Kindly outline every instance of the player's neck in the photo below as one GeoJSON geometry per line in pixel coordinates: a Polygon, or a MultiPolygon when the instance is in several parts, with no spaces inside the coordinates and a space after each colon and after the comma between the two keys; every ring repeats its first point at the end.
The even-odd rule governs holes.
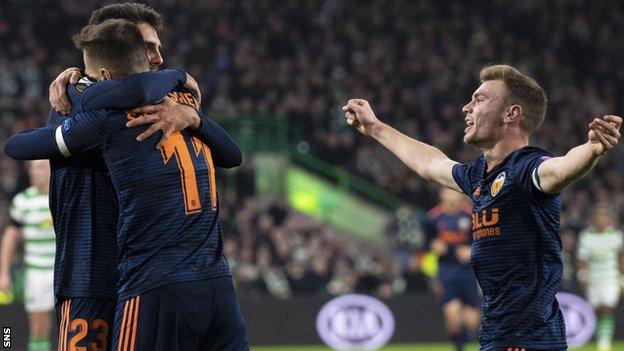
{"type": "Polygon", "coordinates": [[[496,143],[493,147],[489,148],[483,148],[482,151],[486,160],[488,167],[487,171],[489,172],[501,162],[510,154],[515,151],[519,149],[529,145],[528,137],[522,136],[513,137],[505,138],[496,143]]]}

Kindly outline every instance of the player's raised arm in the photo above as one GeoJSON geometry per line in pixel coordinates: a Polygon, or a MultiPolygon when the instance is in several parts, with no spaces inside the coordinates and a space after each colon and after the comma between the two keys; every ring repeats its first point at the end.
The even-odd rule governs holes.
{"type": "Polygon", "coordinates": [[[181,69],[174,68],[160,71],[136,73],[119,79],[100,81],[91,85],[85,89],[80,98],[80,109],[84,111],[108,108],[109,109],[121,109],[126,110],[149,104],[152,104],[162,99],[172,90],[178,86],[185,85],[189,81],[194,81],[194,79],[188,79],[188,74],[181,69]]]}
{"type": "Polygon", "coordinates": [[[453,161],[438,148],[411,138],[379,120],[375,115],[369,104],[366,100],[358,99],[351,99],[343,109],[346,113],[345,115],[348,124],[354,127],[363,134],[371,136],[396,155],[400,160],[426,180],[434,181],[444,186],[457,191],[462,191],[453,178],[452,172],[453,166],[458,163],[453,161]]]}
{"type": "Polygon", "coordinates": [[[559,192],[568,185],[581,178],[592,169],[602,155],[618,144],[621,135],[619,130],[622,123],[622,118],[618,116],[608,115],[601,119],[597,118],[592,121],[589,125],[590,129],[587,142],[572,149],[564,156],[552,158],[545,161],[538,167],[536,180],[542,191],[549,194],[555,194],[559,192]]]}

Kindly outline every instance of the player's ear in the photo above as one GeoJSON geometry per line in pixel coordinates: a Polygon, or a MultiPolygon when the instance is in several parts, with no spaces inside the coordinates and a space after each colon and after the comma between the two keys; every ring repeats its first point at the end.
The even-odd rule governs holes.
{"type": "Polygon", "coordinates": [[[102,78],[102,80],[110,80],[114,79],[112,77],[111,71],[105,68],[101,68],[100,71],[100,75],[102,78]]]}
{"type": "Polygon", "coordinates": [[[505,122],[512,122],[519,121],[522,115],[523,110],[521,106],[517,104],[514,104],[507,107],[506,112],[504,119],[505,122]]]}

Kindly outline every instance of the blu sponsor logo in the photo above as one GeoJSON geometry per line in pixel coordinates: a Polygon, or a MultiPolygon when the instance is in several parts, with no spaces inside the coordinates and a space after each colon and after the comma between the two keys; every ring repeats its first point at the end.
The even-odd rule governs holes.
{"type": "Polygon", "coordinates": [[[393,314],[383,302],[370,296],[353,294],[339,296],[327,303],[318,314],[316,324],[319,335],[326,344],[336,350],[344,351],[353,350],[377,350],[386,344],[391,338],[394,332],[395,322],[393,314]]]}

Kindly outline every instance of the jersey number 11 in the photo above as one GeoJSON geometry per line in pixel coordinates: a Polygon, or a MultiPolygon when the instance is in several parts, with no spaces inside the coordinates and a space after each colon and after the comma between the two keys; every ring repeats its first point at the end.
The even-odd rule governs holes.
{"type": "MultiPolygon", "coordinates": [[[[164,146],[161,152],[165,166],[174,156],[180,172],[181,185],[184,199],[185,212],[187,215],[202,211],[202,206],[197,184],[195,169],[191,156],[183,135],[179,132],[176,132],[166,139],[164,146]]],[[[210,148],[198,139],[192,136],[192,142],[194,157],[198,157],[203,152],[209,175],[211,202],[212,211],[217,209],[217,203],[216,177],[210,148]]]]}

